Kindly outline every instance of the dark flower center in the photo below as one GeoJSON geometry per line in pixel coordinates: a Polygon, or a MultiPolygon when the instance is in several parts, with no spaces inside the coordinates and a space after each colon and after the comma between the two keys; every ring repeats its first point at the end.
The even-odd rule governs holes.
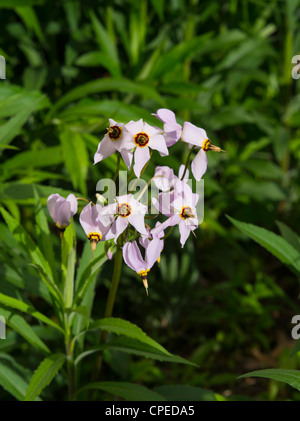
{"type": "Polygon", "coordinates": [[[121,136],[122,135],[122,131],[121,127],[117,126],[112,126],[107,129],[108,131],[108,135],[110,139],[114,141],[118,140],[121,136]]]}
{"type": "Polygon", "coordinates": [[[186,206],[184,207],[183,207],[180,215],[184,220],[190,218],[194,217],[194,215],[191,207],[187,206],[186,206]]]}
{"type": "Polygon", "coordinates": [[[135,144],[140,147],[145,147],[148,143],[149,142],[149,138],[148,134],[144,133],[145,132],[140,132],[135,135],[134,140],[135,144]]]}
{"type": "Polygon", "coordinates": [[[127,203],[121,203],[118,207],[118,212],[119,216],[123,217],[123,218],[127,217],[131,214],[132,210],[131,206],[127,203]]]}
{"type": "Polygon", "coordinates": [[[205,139],[207,140],[204,140],[202,147],[202,148],[206,153],[210,148],[211,143],[209,139],[205,139]]]}
{"type": "Polygon", "coordinates": [[[92,232],[88,234],[88,240],[89,238],[90,242],[94,242],[99,243],[97,242],[101,241],[102,235],[101,237],[100,233],[94,232],[92,232]]]}

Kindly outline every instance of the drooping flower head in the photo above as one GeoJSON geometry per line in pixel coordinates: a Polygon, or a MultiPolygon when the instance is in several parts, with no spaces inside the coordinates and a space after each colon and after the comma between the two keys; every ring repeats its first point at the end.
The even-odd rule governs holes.
{"type": "Polygon", "coordinates": [[[131,148],[128,142],[129,142],[131,138],[131,134],[127,130],[124,124],[120,123],[116,123],[113,119],[109,119],[110,125],[103,139],[99,143],[97,151],[94,156],[94,164],[99,162],[111,155],[117,151],[121,153],[123,159],[128,168],[130,168],[132,160],[132,154],[130,150],[131,148]]]}
{"type": "Polygon", "coordinates": [[[168,155],[169,153],[167,148],[165,138],[161,135],[161,129],[155,128],[144,122],[141,118],[138,122],[130,121],[125,127],[131,134],[131,139],[129,143],[128,142],[130,148],[135,148],[134,157],[134,167],[133,167],[135,175],[139,178],[142,170],[150,158],[150,152],[149,148],[159,151],[161,155],[168,155]]]}
{"type": "Polygon", "coordinates": [[[154,113],[152,114],[164,123],[164,133],[166,141],[167,147],[169,147],[173,145],[179,140],[181,135],[182,127],[177,123],[175,114],[173,111],[163,108],[158,110],[156,114],[154,113]]]}
{"type": "Polygon", "coordinates": [[[145,250],[145,260],[142,256],[139,248],[135,240],[133,243],[127,242],[123,247],[123,258],[126,264],[140,276],[146,289],[147,294],[148,296],[148,284],[147,277],[148,273],[154,264],[159,258],[161,252],[160,245],[160,238],[155,239],[151,240],[145,250]]]}
{"type": "Polygon", "coordinates": [[[92,206],[91,202],[84,207],[79,217],[80,223],[84,230],[91,244],[93,253],[98,242],[102,240],[103,236],[107,233],[110,227],[113,220],[113,217],[109,215],[102,215],[102,210],[103,208],[99,205],[92,206]]]}
{"type": "Polygon", "coordinates": [[[70,223],[70,219],[76,214],[78,207],[77,201],[76,197],[72,194],[68,195],[67,200],[58,194],[53,194],[48,197],[47,204],[48,209],[51,216],[54,222],[59,229],[63,232],[70,223]]]}
{"type": "Polygon", "coordinates": [[[114,238],[116,243],[118,236],[128,227],[128,224],[132,225],[141,235],[148,235],[145,227],[144,218],[147,211],[147,206],[140,203],[135,199],[132,194],[116,197],[116,203],[111,204],[106,206],[102,208],[102,216],[108,215],[112,216],[114,220],[108,233],[106,234],[105,239],[110,239],[114,238]]]}

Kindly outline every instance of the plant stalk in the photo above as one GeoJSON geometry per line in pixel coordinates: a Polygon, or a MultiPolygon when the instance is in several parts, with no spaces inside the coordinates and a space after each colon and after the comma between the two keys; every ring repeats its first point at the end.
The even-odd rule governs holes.
{"type": "MultiPolygon", "coordinates": [[[[122,252],[120,244],[117,244],[114,266],[113,275],[107,300],[106,305],[104,317],[107,318],[111,317],[113,310],[117,291],[120,279],[122,267],[122,252]]],[[[101,370],[103,357],[102,356],[102,352],[98,354],[96,362],[91,379],[92,383],[98,379],[101,370]]],[[[102,330],[100,338],[100,344],[105,342],[107,338],[107,332],[102,330]]]]}

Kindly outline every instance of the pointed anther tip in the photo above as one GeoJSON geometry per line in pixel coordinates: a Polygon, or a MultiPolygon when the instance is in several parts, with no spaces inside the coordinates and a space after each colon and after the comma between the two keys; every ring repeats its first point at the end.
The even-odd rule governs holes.
{"type": "Polygon", "coordinates": [[[147,278],[143,276],[142,279],[144,286],[145,287],[147,296],[149,295],[148,292],[149,289],[148,286],[147,278]]]}
{"type": "Polygon", "coordinates": [[[216,146],[212,144],[210,144],[208,148],[208,150],[216,152],[228,152],[224,150],[223,150],[219,147],[216,146]]]}
{"type": "Polygon", "coordinates": [[[96,240],[92,240],[90,241],[92,253],[92,260],[94,257],[94,253],[96,249],[97,243],[97,241],[96,240]]]}

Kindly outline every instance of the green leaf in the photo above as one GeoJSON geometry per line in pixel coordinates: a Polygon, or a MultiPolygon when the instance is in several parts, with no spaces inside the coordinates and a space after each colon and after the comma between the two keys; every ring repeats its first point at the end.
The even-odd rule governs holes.
{"type": "Polygon", "coordinates": [[[287,242],[288,241],[294,248],[296,250],[300,253],[300,237],[290,228],[285,224],[279,221],[276,221],[276,223],[279,229],[281,234],[287,242]]]}
{"type": "MultiPolygon", "coordinates": [[[[0,117],[2,118],[14,116],[23,110],[31,107],[38,102],[41,98],[41,92],[30,92],[18,86],[14,85],[5,85],[1,84],[0,99],[0,117]]],[[[38,106],[38,109],[41,109],[45,107],[50,105],[49,101],[44,95],[43,99],[38,106]]]]}
{"type": "MultiPolygon", "coordinates": [[[[281,168],[272,162],[270,161],[259,159],[250,158],[250,159],[241,162],[243,168],[244,168],[250,171],[257,176],[266,178],[271,179],[281,179],[283,174],[281,168]]],[[[256,180],[256,184],[257,186],[257,182],[256,180]]]]}
{"type": "Polygon", "coordinates": [[[25,401],[34,401],[40,394],[45,387],[50,384],[50,383],[54,378],[64,363],[66,358],[65,354],[59,353],[48,356],[44,359],[34,373],[30,381],[25,397],[25,401]]]}
{"type": "Polygon", "coordinates": [[[10,310],[5,307],[0,306],[0,314],[6,319],[6,324],[18,333],[29,343],[35,348],[44,354],[50,353],[49,349],[40,339],[29,324],[19,315],[10,310]]]}
{"type": "Polygon", "coordinates": [[[166,400],[171,401],[214,401],[225,400],[223,396],[215,394],[213,391],[205,389],[199,387],[195,387],[186,385],[172,385],[168,386],[163,386],[155,388],[154,391],[165,397],[166,400]]]}
{"type": "Polygon", "coordinates": [[[154,8],[160,19],[161,21],[163,18],[164,10],[165,6],[165,2],[160,0],[151,0],[152,7],[154,8]]]}
{"type": "Polygon", "coordinates": [[[235,193],[241,195],[245,195],[254,199],[260,202],[267,200],[279,201],[287,198],[286,194],[280,185],[274,182],[268,181],[262,181],[246,180],[240,182],[236,188],[235,193]]]}
{"type": "Polygon", "coordinates": [[[80,190],[85,196],[87,193],[86,180],[88,169],[89,163],[89,159],[87,151],[84,140],[79,133],[73,132],[66,129],[59,135],[60,139],[62,148],[62,152],[66,167],[71,177],[74,189],[76,190],[80,189],[80,190]]]}
{"type": "Polygon", "coordinates": [[[298,339],[291,353],[291,357],[292,357],[298,353],[299,351],[300,353],[300,339],[298,339]]]}
{"type": "Polygon", "coordinates": [[[122,78],[102,78],[79,86],[71,90],[58,101],[53,107],[51,112],[54,113],[58,109],[64,106],[81,98],[91,94],[95,94],[101,92],[109,92],[114,91],[140,95],[140,96],[153,99],[161,105],[164,105],[164,101],[160,95],[151,87],[141,82],[134,82],[128,79],[122,78]]]}
{"type": "Polygon", "coordinates": [[[57,277],[56,264],[51,233],[48,225],[48,221],[46,216],[45,209],[42,205],[39,193],[38,192],[34,185],[33,187],[34,194],[35,200],[35,208],[36,226],[37,238],[38,244],[44,256],[46,256],[52,270],[53,276],[57,282],[57,277]]]}
{"type": "Polygon", "coordinates": [[[133,324],[128,321],[118,318],[104,318],[90,324],[88,331],[97,329],[101,329],[119,335],[123,335],[133,339],[135,339],[145,344],[149,345],[156,350],[166,355],[173,356],[168,351],[154,340],[147,336],[145,332],[137,326],[133,324]]]}
{"type": "Polygon", "coordinates": [[[28,385],[25,380],[21,377],[19,373],[18,373],[6,364],[0,361],[0,385],[8,392],[20,401],[24,400],[25,395],[28,385]]]}
{"type": "Polygon", "coordinates": [[[44,3],[44,0],[4,0],[0,0],[0,8],[10,8],[21,7],[26,6],[39,5],[44,3]]]}
{"type": "Polygon", "coordinates": [[[66,229],[63,236],[62,243],[62,283],[63,287],[65,304],[66,308],[70,308],[73,302],[74,286],[75,263],[76,261],[76,237],[75,233],[74,224],[72,220],[70,224],[66,229]]]}
{"type": "Polygon", "coordinates": [[[140,341],[128,338],[120,338],[101,345],[88,349],[79,355],[76,359],[75,364],[77,364],[84,358],[96,352],[102,351],[106,349],[123,352],[149,358],[160,361],[164,361],[174,363],[179,363],[191,365],[197,365],[178,356],[170,354],[166,354],[147,344],[141,343],[140,341]]]}
{"type": "Polygon", "coordinates": [[[17,113],[16,115],[12,117],[4,124],[0,128],[0,144],[5,145],[9,144],[19,132],[22,126],[24,125],[31,113],[35,111],[41,107],[41,103],[46,97],[42,96],[34,101],[31,105],[17,113]]]}
{"type": "Polygon", "coordinates": [[[107,55],[101,52],[97,51],[92,51],[81,55],[76,61],[76,65],[78,66],[89,67],[96,67],[101,66],[105,68],[109,71],[112,76],[120,76],[120,72],[116,69],[115,64],[107,55]]]}
{"type": "Polygon", "coordinates": [[[33,317],[59,330],[63,333],[64,333],[64,331],[58,324],[54,322],[50,319],[34,309],[35,308],[19,300],[0,293],[0,303],[5,305],[5,306],[13,308],[31,315],[33,317]]]}
{"type": "Polygon", "coordinates": [[[286,383],[298,390],[300,391],[300,372],[299,370],[287,369],[267,369],[263,370],[260,370],[251,372],[238,377],[238,378],[253,377],[259,377],[266,378],[286,383]]]}
{"type": "Polygon", "coordinates": [[[42,280],[46,285],[49,291],[59,300],[63,299],[57,286],[55,285],[53,276],[52,271],[48,262],[43,255],[40,250],[16,219],[11,216],[4,208],[0,208],[0,211],[7,224],[9,229],[17,241],[21,246],[26,253],[28,253],[32,260],[34,265],[39,271],[41,275],[42,280]]]}
{"type": "Polygon", "coordinates": [[[24,7],[18,7],[17,6],[16,11],[22,19],[29,30],[29,31],[33,31],[39,40],[43,43],[45,40],[38,18],[33,8],[31,7],[26,6],[24,7]]]}
{"type": "Polygon", "coordinates": [[[32,168],[47,167],[47,166],[56,165],[60,164],[63,160],[62,154],[62,150],[60,146],[54,147],[48,147],[43,149],[23,152],[19,153],[12,158],[5,161],[2,165],[3,173],[8,172],[10,176],[17,170],[26,166],[27,170],[32,166],[32,168]]]}
{"type": "Polygon", "coordinates": [[[250,224],[239,221],[227,216],[228,219],[239,229],[245,234],[264,247],[276,257],[283,263],[287,265],[291,269],[293,269],[300,273],[300,255],[286,240],[272,232],[260,227],[250,224]]]}
{"type": "Polygon", "coordinates": [[[116,396],[124,398],[125,400],[134,401],[163,401],[165,400],[162,396],[157,393],[152,391],[145,387],[135,384],[123,382],[99,382],[95,383],[92,383],[78,390],[77,395],[84,391],[92,389],[96,389],[104,391],[112,394],[116,396]]]}
{"type": "MultiPolygon", "coordinates": [[[[89,285],[82,296],[81,305],[77,306],[72,309],[76,314],[73,321],[73,332],[74,336],[82,331],[87,328],[90,322],[90,316],[94,299],[95,293],[96,278],[98,274],[96,271],[93,275],[89,276],[88,281],[89,285]],[[82,312],[82,307],[84,307],[84,312],[82,312]]],[[[90,243],[86,242],[81,256],[77,270],[76,281],[75,280],[76,287],[78,281],[81,277],[86,268],[91,261],[92,257],[92,252],[90,243]]],[[[77,347],[78,353],[82,352],[84,348],[84,334],[79,339],[77,343],[77,347]]]]}
{"type": "Polygon", "coordinates": [[[93,27],[99,46],[103,52],[107,57],[107,58],[112,64],[110,67],[113,76],[117,77],[121,76],[121,71],[118,54],[118,51],[115,44],[99,20],[94,13],[95,12],[90,12],[91,19],[93,27]]]}
{"type": "Polygon", "coordinates": [[[187,59],[191,58],[196,54],[200,55],[205,53],[207,49],[207,45],[208,41],[211,37],[212,33],[206,33],[206,34],[199,36],[194,37],[190,40],[184,41],[178,44],[165,54],[161,54],[160,58],[157,61],[150,73],[149,78],[154,79],[158,79],[161,77],[174,70],[175,67],[182,66],[182,62],[187,59]]]}
{"type": "Polygon", "coordinates": [[[85,293],[89,288],[90,284],[92,283],[94,279],[93,275],[98,271],[107,260],[107,257],[104,248],[104,242],[99,242],[96,248],[93,259],[92,258],[84,269],[81,268],[80,277],[76,279],[76,290],[74,298],[74,302],[76,305],[80,304],[83,297],[84,297],[85,293]]]}
{"type": "Polygon", "coordinates": [[[30,293],[43,298],[47,302],[51,305],[51,298],[49,292],[44,283],[41,283],[39,278],[37,276],[33,276],[31,268],[24,261],[21,257],[23,265],[21,264],[14,259],[14,261],[10,261],[5,263],[0,266],[0,275],[7,282],[20,289],[24,290],[28,293],[30,293]]]}
{"type": "MultiPolygon", "coordinates": [[[[104,122],[106,125],[109,118],[113,118],[121,122],[127,122],[130,120],[138,120],[141,118],[150,124],[156,125],[157,119],[149,114],[149,112],[141,107],[125,103],[121,101],[113,100],[93,101],[95,100],[83,100],[78,103],[67,108],[62,111],[59,116],[63,121],[67,123],[75,121],[77,122],[79,118],[86,118],[104,116],[105,118],[104,122]]],[[[99,142],[99,137],[97,139],[96,149],[99,142]]],[[[83,136],[85,138],[87,134],[86,132],[83,136]]]]}
{"type": "MultiPolygon", "coordinates": [[[[0,184],[0,200],[8,200],[13,199],[16,203],[29,204],[35,204],[34,195],[34,186],[37,190],[41,198],[46,198],[53,193],[53,186],[47,186],[39,184],[26,184],[19,182],[11,182],[7,183],[0,184]]],[[[55,192],[65,197],[69,195],[70,193],[77,194],[76,192],[69,190],[65,190],[56,186],[55,192]]]]}

